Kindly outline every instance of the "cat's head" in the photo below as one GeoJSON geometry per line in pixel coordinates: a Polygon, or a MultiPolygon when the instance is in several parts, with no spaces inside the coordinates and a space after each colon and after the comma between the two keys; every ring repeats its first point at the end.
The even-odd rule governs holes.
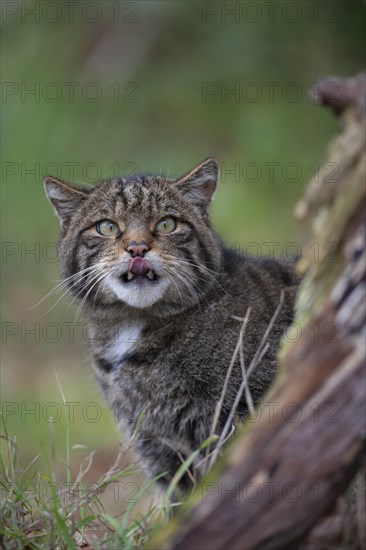
{"type": "Polygon", "coordinates": [[[105,181],[86,187],[77,187],[51,177],[45,177],[45,190],[61,222],[60,261],[62,274],[73,294],[87,303],[100,305],[121,302],[133,308],[162,310],[178,310],[194,304],[215,284],[221,261],[220,244],[210,225],[208,214],[208,209],[218,179],[218,162],[214,159],[207,159],[183,177],[177,179],[149,175],[133,176],[105,181]]]}

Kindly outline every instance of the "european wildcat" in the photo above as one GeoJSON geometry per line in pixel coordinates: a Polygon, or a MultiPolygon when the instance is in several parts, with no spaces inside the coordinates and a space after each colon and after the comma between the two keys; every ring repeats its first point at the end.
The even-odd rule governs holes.
{"type": "MultiPolygon", "coordinates": [[[[219,400],[241,325],[233,316],[243,317],[251,305],[251,315],[244,337],[244,355],[247,366],[256,350],[280,300],[281,290],[286,289],[283,306],[269,337],[270,348],[250,379],[250,388],[255,403],[273,380],[279,338],[291,321],[296,282],[291,265],[266,259],[256,260],[245,259],[224,248],[210,225],[208,209],[218,179],[218,162],[208,158],[186,175],[176,180],[160,176],[142,175],[100,182],[90,187],[75,187],[50,177],[45,178],[46,192],[61,221],[60,256],[61,270],[71,292],[82,301],[86,316],[94,328],[92,351],[95,374],[110,405],[117,415],[124,430],[131,434],[139,421],[136,451],[146,471],[153,476],[167,471],[164,481],[168,482],[186,456],[197,448],[209,436],[216,405],[219,400]]],[[[231,375],[216,432],[222,430],[242,380],[242,371],[238,362],[231,375]]],[[[237,412],[241,419],[247,412],[246,399],[242,397],[237,412]]],[[[190,482],[187,475],[180,484],[184,489],[190,482]]]]}

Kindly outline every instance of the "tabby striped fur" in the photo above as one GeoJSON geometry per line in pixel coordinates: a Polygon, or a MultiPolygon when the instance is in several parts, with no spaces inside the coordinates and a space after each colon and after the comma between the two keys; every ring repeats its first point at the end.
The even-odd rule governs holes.
{"type": "MultiPolygon", "coordinates": [[[[250,379],[250,389],[256,403],[275,376],[275,359],[280,336],[291,321],[296,282],[291,265],[275,260],[248,260],[225,248],[211,226],[208,210],[218,177],[218,162],[209,158],[182,178],[174,179],[160,176],[142,175],[103,181],[89,187],[76,187],[47,176],[45,182],[46,192],[61,221],[60,260],[62,275],[89,321],[96,328],[91,348],[95,373],[107,400],[125,433],[132,435],[140,418],[136,447],[142,465],[151,477],[166,472],[163,480],[168,483],[184,458],[199,447],[209,434],[216,406],[221,394],[228,367],[239,335],[240,323],[233,317],[243,317],[250,305],[251,313],[244,340],[244,360],[249,364],[278,305],[282,289],[286,290],[284,304],[270,335],[270,349],[250,379]],[[155,281],[140,276],[127,283],[125,277],[132,257],[127,249],[130,243],[146,243],[147,251],[143,257],[152,265],[155,281]],[[99,235],[95,229],[97,221],[111,220],[119,226],[120,234],[112,238],[99,235]],[[157,234],[156,223],[168,216],[176,221],[176,229],[168,234],[157,234]]],[[[232,372],[217,429],[222,430],[242,380],[241,365],[236,364],[232,372]]],[[[244,396],[240,402],[238,412],[240,419],[248,413],[244,396]]],[[[180,484],[184,488],[191,483],[187,475],[180,484]]]]}

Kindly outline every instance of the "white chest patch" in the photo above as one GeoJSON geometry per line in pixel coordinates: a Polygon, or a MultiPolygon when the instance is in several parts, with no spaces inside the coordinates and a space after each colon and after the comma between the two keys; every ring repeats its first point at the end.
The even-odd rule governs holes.
{"type": "Polygon", "coordinates": [[[115,360],[121,360],[123,356],[130,352],[135,345],[136,345],[140,338],[143,327],[143,323],[131,322],[130,324],[126,324],[117,331],[115,333],[114,337],[111,339],[108,350],[107,355],[108,360],[114,361],[115,360]]]}

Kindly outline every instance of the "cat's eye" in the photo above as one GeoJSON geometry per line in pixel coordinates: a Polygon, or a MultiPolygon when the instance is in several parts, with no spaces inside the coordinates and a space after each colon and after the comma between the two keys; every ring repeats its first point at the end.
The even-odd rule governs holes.
{"type": "Polygon", "coordinates": [[[119,235],[120,231],[119,227],[116,223],[111,220],[106,219],[99,222],[95,226],[98,233],[104,237],[114,237],[119,235]]]}
{"type": "Polygon", "coordinates": [[[171,233],[175,230],[176,226],[176,222],[173,218],[169,217],[166,217],[159,221],[157,225],[156,226],[156,231],[161,234],[167,234],[171,233]]]}

